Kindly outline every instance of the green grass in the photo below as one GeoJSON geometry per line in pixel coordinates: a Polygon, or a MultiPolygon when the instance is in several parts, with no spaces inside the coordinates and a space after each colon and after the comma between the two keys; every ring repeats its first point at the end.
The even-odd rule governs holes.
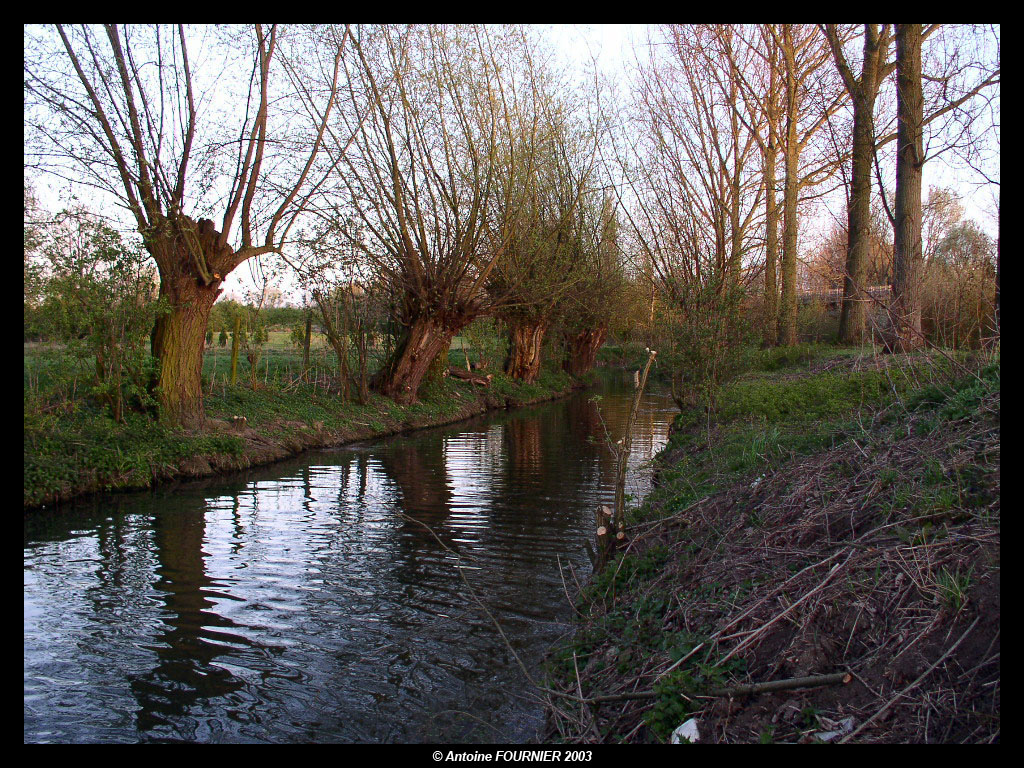
{"type": "MultiPolygon", "coordinates": [[[[183,459],[216,455],[240,457],[245,447],[239,435],[208,433],[169,428],[142,414],[129,412],[123,425],[115,423],[104,409],[87,397],[93,375],[91,359],[70,359],[60,346],[33,345],[25,347],[24,502],[27,507],[85,492],[148,487],[157,479],[172,476],[183,459]]],[[[335,384],[337,373],[334,351],[323,347],[311,354],[311,369],[305,381],[297,381],[302,368],[302,351],[286,344],[288,333],[272,331],[258,368],[257,389],[252,389],[248,362],[240,355],[237,385],[229,385],[230,347],[208,349],[204,357],[203,382],[204,411],[208,419],[229,422],[234,416],[245,416],[251,429],[272,440],[289,443],[300,432],[389,432],[415,424],[442,423],[458,418],[466,406],[486,394],[496,406],[550,398],[568,390],[573,382],[563,371],[544,369],[535,384],[522,384],[507,378],[493,360],[487,370],[495,375],[490,389],[482,390],[446,377],[422,384],[418,403],[405,407],[374,393],[364,406],[352,401],[345,403],[326,386],[335,384]]],[[[449,364],[464,366],[462,350],[451,349],[449,364]]]]}
{"type": "MultiPolygon", "coordinates": [[[[881,408],[905,398],[902,413],[916,401],[914,393],[925,376],[948,378],[949,365],[942,358],[916,357],[884,368],[852,370],[838,364],[831,369],[819,364],[839,362],[861,354],[856,350],[806,344],[795,348],[759,351],[750,354],[747,373],[720,388],[714,413],[692,411],[678,415],[666,451],[678,457],[663,473],[661,485],[637,513],[642,518],[663,509],[682,508],[704,496],[765,471],[797,456],[812,454],[863,433],[865,423],[881,408]]],[[[975,403],[985,387],[975,387],[961,397],[975,403]]],[[[946,398],[939,413],[945,413],[953,400],[946,398]]]]}

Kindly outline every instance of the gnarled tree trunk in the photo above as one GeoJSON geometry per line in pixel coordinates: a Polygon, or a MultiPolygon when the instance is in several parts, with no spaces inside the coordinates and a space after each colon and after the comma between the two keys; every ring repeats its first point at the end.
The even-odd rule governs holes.
{"type": "Polygon", "coordinates": [[[541,366],[541,351],[543,339],[548,326],[546,321],[533,321],[515,320],[510,322],[510,347],[505,366],[505,372],[511,377],[529,383],[534,382],[538,377],[541,366]]]}
{"type": "Polygon", "coordinates": [[[596,355],[600,348],[604,344],[608,330],[607,325],[581,331],[568,337],[568,344],[567,357],[563,366],[566,371],[572,375],[578,377],[584,375],[593,369],[596,363],[596,355]]]}
{"type": "Polygon", "coordinates": [[[175,424],[191,424],[201,417],[201,384],[203,357],[203,343],[211,309],[220,291],[200,284],[186,275],[172,281],[162,276],[160,291],[161,299],[167,299],[170,311],[158,319],[152,337],[152,354],[159,362],[156,384],[156,393],[162,419],[175,424]]]}
{"type": "Polygon", "coordinates": [[[416,402],[419,387],[432,364],[439,354],[447,352],[456,333],[473,318],[446,322],[433,317],[415,319],[408,327],[395,352],[377,376],[375,387],[380,393],[391,398],[400,404],[411,404],[416,402]]]}
{"type": "Polygon", "coordinates": [[[160,280],[159,296],[169,310],[156,321],[151,340],[151,352],[158,361],[158,372],[155,385],[162,420],[176,424],[190,424],[202,417],[202,388],[201,383],[204,341],[211,308],[221,292],[222,273],[205,271],[200,262],[226,274],[234,265],[232,248],[219,244],[219,234],[209,220],[200,220],[197,224],[182,214],[177,222],[162,217],[158,226],[145,233],[145,244],[157,264],[160,280]]]}

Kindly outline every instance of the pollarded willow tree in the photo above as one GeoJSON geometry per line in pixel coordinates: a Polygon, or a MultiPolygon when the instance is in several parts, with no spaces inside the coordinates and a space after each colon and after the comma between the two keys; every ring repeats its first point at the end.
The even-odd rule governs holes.
{"type": "Polygon", "coordinates": [[[26,165],[102,194],[127,210],[159,272],[159,293],[167,310],[157,321],[152,336],[152,355],[159,361],[155,386],[162,418],[171,423],[186,424],[201,416],[202,349],[210,311],[228,274],[248,259],[282,250],[292,226],[327,173],[320,153],[340,74],[344,43],[334,46],[322,60],[316,58],[323,48],[311,44],[315,31],[258,25],[247,28],[119,25],[27,27],[25,41],[26,165]],[[324,71],[324,85],[315,91],[295,87],[295,59],[324,71]]]}
{"type": "Polygon", "coordinates": [[[510,232],[496,231],[496,236],[507,239],[504,254],[488,282],[488,292],[493,298],[495,312],[509,328],[509,351],[505,366],[507,375],[529,382],[535,381],[540,372],[543,341],[546,333],[556,319],[559,307],[592,266],[587,260],[590,255],[584,244],[597,239],[595,233],[584,231],[587,226],[600,226],[596,218],[588,220],[584,212],[596,155],[593,131],[575,121],[566,105],[554,97],[552,84],[544,82],[543,112],[545,117],[532,166],[512,178],[512,184],[523,186],[523,192],[511,188],[501,196],[501,204],[514,206],[513,210],[497,212],[496,218],[507,222],[510,232]]]}
{"type": "Polygon", "coordinates": [[[568,275],[569,287],[556,308],[558,321],[564,335],[565,349],[563,368],[573,376],[583,376],[595,368],[597,354],[605,342],[615,314],[620,311],[626,287],[624,261],[622,256],[619,212],[613,198],[606,194],[592,191],[582,199],[569,232],[570,268],[568,275]]]}
{"type": "Polygon", "coordinates": [[[337,112],[340,133],[356,135],[349,152],[336,145],[338,170],[330,199],[343,199],[346,210],[360,223],[365,235],[352,242],[368,264],[394,286],[401,297],[397,312],[402,331],[394,353],[377,374],[374,388],[401,403],[415,402],[421,381],[438,355],[446,353],[455,334],[490,307],[485,285],[509,243],[511,217],[521,204],[514,199],[499,207],[495,202],[504,191],[518,188],[508,182],[514,173],[531,173],[540,118],[534,104],[534,91],[523,31],[513,28],[492,29],[474,25],[445,25],[357,27],[352,40],[356,56],[346,62],[347,78],[345,106],[337,112]]]}

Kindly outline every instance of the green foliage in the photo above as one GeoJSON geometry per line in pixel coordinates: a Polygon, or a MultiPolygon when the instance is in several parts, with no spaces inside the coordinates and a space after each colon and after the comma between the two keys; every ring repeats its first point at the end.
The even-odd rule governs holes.
{"type": "Polygon", "coordinates": [[[662,311],[659,317],[660,335],[668,342],[659,349],[659,363],[669,371],[673,398],[681,411],[697,407],[714,408],[720,387],[743,371],[746,354],[745,347],[752,341],[749,323],[741,313],[742,291],[736,288],[723,288],[719,278],[704,284],[680,284],[674,286],[675,307],[662,311]]]}
{"type": "Polygon", "coordinates": [[[95,408],[79,403],[70,414],[57,418],[50,414],[26,411],[24,429],[24,493],[26,505],[37,504],[55,496],[67,496],[82,490],[110,490],[148,485],[154,476],[162,474],[181,460],[194,455],[224,454],[239,455],[242,449],[241,437],[229,435],[192,435],[168,428],[142,414],[128,413],[120,425],[95,408]]]}
{"type": "Polygon", "coordinates": [[[306,327],[305,320],[291,326],[290,332],[288,338],[289,343],[300,351],[305,348],[306,334],[306,327]]]}
{"type": "Polygon", "coordinates": [[[649,580],[658,574],[670,557],[670,550],[663,546],[656,546],[645,550],[641,555],[631,554],[622,555],[609,562],[599,574],[595,575],[587,589],[588,594],[592,597],[602,596],[637,581],[649,580]]]}
{"type": "Polygon", "coordinates": [[[969,374],[961,377],[948,384],[939,382],[929,384],[910,394],[905,401],[906,409],[922,413],[925,417],[918,424],[917,431],[927,433],[937,428],[943,423],[971,417],[976,414],[983,401],[1000,391],[1000,361],[997,359],[982,368],[977,374],[969,374]]]}
{"type": "Polygon", "coordinates": [[[738,418],[759,419],[770,423],[786,421],[817,421],[833,417],[864,404],[877,404],[891,391],[890,378],[882,371],[863,371],[852,373],[826,373],[789,380],[760,379],[736,382],[723,390],[719,400],[718,421],[730,421],[738,418]]]}
{"type": "Polygon", "coordinates": [[[696,698],[716,688],[724,686],[731,676],[742,671],[743,663],[735,659],[724,664],[695,662],[674,670],[653,685],[656,696],[654,706],[644,714],[644,721],[659,739],[668,740],[673,730],[705,706],[703,702],[696,698]]]}
{"type": "Polygon", "coordinates": [[[968,592],[972,584],[973,566],[963,572],[959,567],[952,571],[944,567],[937,577],[936,582],[939,598],[951,612],[956,613],[962,608],[966,600],[968,592]]]}
{"type": "MultiPolygon", "coordinates": [[[[87,359],[91,358],[92,380],[82,382],[96,401],[107,406],[116,420],[122,419],[126,407],[144,409],[154,405],[148,387],[153,371],[149,334],[157,317],[166,311],[166,304],[155,300],[156,271],[149,256],[138,242],[126,242],[118,232],[82,211],[64,211],[41,233],[36,260],[40,267],[37,286],[41,300],[34,332],[63,345],[63,357],[78,361],[70,366],[80,372],[87,359]]],[[[27,403],[27,407],[50,407],[55,403],[44,396],[27,403]]]]}

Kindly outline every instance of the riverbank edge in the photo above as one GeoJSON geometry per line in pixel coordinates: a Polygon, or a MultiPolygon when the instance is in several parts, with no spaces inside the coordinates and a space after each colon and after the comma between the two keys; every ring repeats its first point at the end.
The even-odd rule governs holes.
{"type": "MultiPolygon", "coordinates": [[[[546,740],[574,743],[668,741],[670,732],[691,717],[699,726],[701,743],[928,742],[929,710],[949,723],[944,743],[999,740],[999,377],[997,357],[993,384],[991,367],[956,381],[927,384],[904,392],[898,403],[875,405],[865,431],[838,433],[828,444],[775,461],[691,485],[693,449],[715,443],[724,451],[722,424],[704,439],[681,444],[679,440],[702,430],[678,418],[652,468],[655,485],[627,525],[628,551],[586,582],[575,602],[578,622],[571,639],[548,658],[554,697],[549,697],[546,740]],[[838,669],[842,685],[779,685],[817,676],[825,680],[838,669]],[[759,557],[796,542],[795,552],[766,566],[759,557]],[[741,685],[772,681],[780,690],[744,691],[741,685]],[[926,550],[939,555],[921,561],[911,556],[926,550]],[[842,524],[858,530],[849,538],[838,530],[842,524]],[[977,725],[985,717],[994,718],[995,728],[977,725]]],[[[787,368],[764,378],[777,388],[809,376],[787,368]]],[[[752,437],[774,425],[767,419],[746,425],[752,437]]]]}
{"type": "MultiPolygon", "coordinates": [[[[290,459],[306,451],[333,448],[367,440],[381,438],[459,423],[495,410],[513,410],[560,399],[595,385],[594,374],[570,380],[567,386],[552,389],[536,384],[512,384],[512,392],[470,384],[458,385],[463,393],[473,391],[473,399],[463,403],[455,411],[424,412],[416,406],[400,406],[382,397],[371,403],[371,423],[333,428],[326,427],[320,422],[310,423],[277,419],[259,429],[247,425],[239,427],[224,419],[207,416],[203,428],[186,431],[191,435],[229,436],[242,439],[243,447],[239,453],[215,452],[192,453],[171,464],[151,466],[151,476],[131,480],[97,473],[59,491],[48,494],[38,503],[25,502],[24,513],[51,512],[66,504],[72,504],[97,495],[137,492],[175,483],[229,474],[290,459]]],[[[348,403],[339,405],[336,416],[352,406],[348,403]]]]}

